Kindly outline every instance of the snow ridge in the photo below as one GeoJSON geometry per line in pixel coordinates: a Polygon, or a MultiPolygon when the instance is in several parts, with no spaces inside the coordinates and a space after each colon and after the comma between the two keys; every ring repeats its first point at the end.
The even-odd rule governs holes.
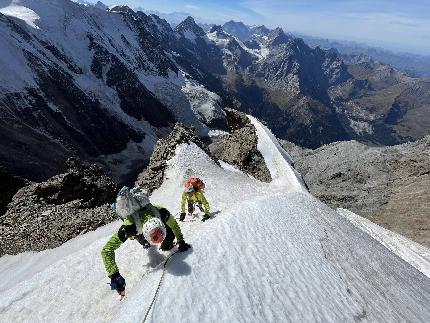
{"type": "MultiPolygon", "coordinates": [[[[272,183],[263,183],[231,167],[221,167],[194,143],[178,145],[173,158],[169,160],[161,187],[152,194],[151,203],[164,205],[174,213],[179,212],[180,198],[185,180],[191,176],[198,176],[206,182],[205,194],[211,205],[213,220],[200,222],[201,213],[180,223],[185,238],[193,247],[189,252],[176,254],[169,262],[159,295],[149,316],[149,322],[171,321],[178,322],[352,322],[363,320],[377,322],[430,322],[430,279],[391,252],[380,243],[306,192],[291,168],[288,154],[280,149],[272,133],[255,119],[250,117],[258,136],[258,148],[263,155],[273,178],[272,183]]],[[[121,273],[127,280],[127,298],[120,304],[117,295],[109,289],[99,251],[110,235],[121,223],[115,223],[75,239],[54,250],[0,258],[0,271],[9,285],[0,290],[0,317],[4,321],[131,322],[141,321],[151,301],[162,273],[159,267],[167,256],[153,249],[143,250],[136,241],[128,241],[117,250],[116,257],[121,273]],[[38,268],[23,266],[22,260],[33,264],[37,258],[38,268]]]]}

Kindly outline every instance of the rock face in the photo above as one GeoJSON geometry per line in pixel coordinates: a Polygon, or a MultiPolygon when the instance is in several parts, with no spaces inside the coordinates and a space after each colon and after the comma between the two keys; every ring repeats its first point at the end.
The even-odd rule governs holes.
{"type": "Polygon", "coordinates": [[[8,172],[6,168],[0,166],[0,216],[6,212],[7,206],[12,199],[12,198],[19,189],[30,183],[24,179],[14,175],[12,173],[8,172]]]}
{"type": "Polygon", "coordinates": [[[175,31],[162,19],[139,12],[135,12],[126,6],[115,6],[108,9],[101,5],[86,6],[67,0],[37,1],[23,0],[16,4],[3,3],[0,7],[0,32],[3,38],[0,53],[0,144],[0,164],[17,174],[34,181],[41,181],[64,171],[64,163],[69,156],[78,156],[83,160],[102,163],[114,175],[128,170],[124,155],[133,154],[133,146],[145,151],[140,156],[140,164],[147,164],[156,140],[165,135],[177,121],[196,128],[201,136],[208,132],[207,124],[222,124],[222,98],[205,87],[201,80],[216,85],[216,78],[199,66],[213,67],[216,59],[221,62],[218,48],[204,40],[205,34],[190,17],[175,31]],[[31,10],[38,19],[33,24],[19,17],[21,11],[31,10]]]}
{"type": "Polygon", "coordinates": [[[15,254],[26,251],[40,251],[45,249],[57,247],[68,240],[78,235],[97,228],[102,225],[112,222],[116,217],[114,211],[110,208],[109,203],[113,202],[116,196],[116,186],[110,178],[105,175],[100,167],[93,165],[84,165],[78,159],[70,158],[66,162],[67,172],[53,177],[43,183],[33,183],[22,188],[16,193],[8,207],[7,211],[0,219],[1,234],[0,245],[0,255],[9,254],[15,254]]]}
{"type": "Polygon", "coordinates": [[[311,193],[329,205],[335,208],[339,207],[346,208],[386,228],[399,233],[430,248],[430,135],[416,142],[389,147],[372,147],[354,141],[334,143],[315,150],[290,149],[292,145],[283,143],[285,148],[291,153],[295,161],[295,167],[303,176],[310,189],[311,193]]]}
{"type": "Polygon", "coordinates": [[[210,156],[211,155],[208,148],[197,135],[194,129],[185,127],[183,124],[177,123],[172,131],[167,138],[160,139],[156,144],[148,166],[138,177],[136,184],[137,185],[144,187],[150,192],[151,192],[160,187],[163,181],[164,172],[167,165],[168,160],[174,157],[176,147],[181,144],[193,142],[202,149],[210,156]]]}
{"type": "Polygon", "coordinates": [[[285,33],[279,28],[271,30],[263,26],[253,28],[231,21],[208,35],[222,50],[224,64],[228,72],[223,78],[225,90],[233,99],[230,106],[264,120],[278,138],[283,138],[305,147],[314,148],[333,142],[353,139],[383,145],[393,145],[419,139],[428,134],[430,129],[429,106],[429,81],[414,79],[388,65],[373,61],[345,62],[336,50],[325,50],[318,47],[310,47],[301,39],[285,33]],[[244,41],[238,43],[233,36],[244,41]],[[226,36],[223,27],[231,34],[226,36]]]}
{"type": "Polygon", "coordinates": [[[254,127],[244,113],[239,112],[231,109],[226,109],[228,124],[231,132],[225,142],[222,154],[221,155],[221,159],[237,167],[241,170],[261,181],[265,182],[269,182],[272,180],[270,174],[263,157],[257,149],[258,138],[254,127]]]}
{"type": "Polygon", "coordinates": [[[129,162],[131,156],[141,165],[146,165],[158,139],[165,136],[176,122],[195,127],[197,134],[203,137],[212,129],[225,126],[224,107],[231,107],[265,121],[276,136],[313,149],[335,141],[354,139],[381,144],[393,144],[421,138],[430,131],[430,82],[414,80],[385,65],[368,62],[346,65],[336,51],[310,47],[302,40],[284,32],[281,28],[271,30],[263,26],[252,28],[232,21],[224,26],[234,35],[225,32],[221,26],[214,26],[206,33],[190,16],[174,28],[157,16],[134,11],[126,6],[83,6],[69,0],[38,1],[22,0],[2,4],[0,10],[0,33],[2,37],[0,58],[0,163],[16,174],[35,181],[42,181],[63,171],[64,161],[71,156],[78,156],[83,160],[102,163],[118,181],[123,181],[136,171],[129,162]],[[20,15],[28,10],[34,11],[37,20],[21,19],[20,15]]]}

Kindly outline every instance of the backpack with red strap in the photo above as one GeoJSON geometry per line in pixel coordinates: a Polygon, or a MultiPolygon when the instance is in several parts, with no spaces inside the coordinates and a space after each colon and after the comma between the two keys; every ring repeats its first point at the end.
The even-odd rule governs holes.
{"type": "Polygon", "coordinates": [[[190,191],[190,193],[193,189],[196,191],[200,191],[204,190],[205,186],[204,182],[200,179],[195,177],[192,177],[185,183],[184,188],[185,186],[185,191],[190,191]]]}

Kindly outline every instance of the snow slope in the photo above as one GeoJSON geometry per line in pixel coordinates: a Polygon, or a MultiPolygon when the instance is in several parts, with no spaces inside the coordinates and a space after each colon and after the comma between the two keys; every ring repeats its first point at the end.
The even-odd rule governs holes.
{"type": "MultiPolygon", "coordinates": [[[[181,58],[173,49],[180,51],[181,43],[168,43],[177,33],[163,25],[158,18],[135,13],[125,7],[114,7],[109,10],[101,10],[93,6],[79,5],[69,0],[0,0],[0,106],[0,115],[5,122],[0,129],[0,135],[12,148],[0,155],[3,164],[22,176],[37,180],[46,179],[63,168],[64,161],[68,156],[77,155],[83,160],[104,164],[117,181],[122,182],[137,169],[126,160],[132,160],[134,164],[145,165],[148,161],[156,141],[161,138],[173,123],[179,121],[188,126],[194,126],[201,136],[206,136],[212,126],[223,124],[224,118],[222,99],[184,71],[191,70],[189,58],[181,58]],[[59,153],[53,159],[44,152],[33,149],[34,142],[41,142],[59,153]],[[16,135],[16,122],[23,125],[24,131],[16,135]],[[44,163],[51,163],[51,168],[36,167],[44,163]],[[25,151],[28,158],[23,159],[16,156],[25,151]]],[[[193,72],[203,80],[206,74],[194,66],[193,72]]]]}
{"type": "Polygon", "coordinates": [[[427,248],[405,237],[392,231],[386,229],[348,210],[339,208],[337,212],[343,216],[360,229],[367,233],[405,261],[409,263],[425,275],[430,278],[430,250],[427,248]]]}
{"type": "MultiPolygon", "coordinates": [[[[159,295],[149,316],[148,322],[350,322],[361,321],[392,322],[397,321],[430,322],[430,279],[393,253],[372,237],[307,193],[286,160],[281,161],[280,156],[287,156],[264,126],[254,119],[250,119],[256,127],[259,140],[258,146],[272,175],[277,177],[272,183],[262,183],[225,164],[221,167],[194,144],[184,144],[177,147],[176,156],[169,161],[163,184],[151,197],[153,203],[162,203],[174,212],[178,212],[181,188],[186,178],[195,174],[206,181],[206,196],[210,202],[214,218],[204,223],[195,218],[188,218],[181,225],[185,238],[194,247],[190,252],[175,255],[169,262],[159,295]]],[[[108,236],[120,224],[113,224],[77,238],[54,250],[0,258],[0,272],[8,283],[0,291],[0,321],[123,322],[141,322],[150,303],[162,273],[159,266],[165,256],[153,250],[145,251],[134,241],[127,241],[117,252],[118,265],[127,282],[127,297],[122,304],[109,288],[99,253],[108,236]],[[23,267],[25,263],[37,258],[37,266],[23,267]]]]}
{"type": "MultiPolygon", "coordinates": [[[[0,13],[8,16],[15,17],[23,21],[29,26],[36,29],[40,29],[36,24],[36,20],[40,19],[39,15],[32,10],[26,7],[21,5],[17,0],[9,1],[4,1],[6,6],[0,9],[0,13]]],[[[2,5],[1,1],[0,5],[2,5]]]]}
{"type": "Polygon", "coordinates": [[[0,13],[25,22],[23,29],[36,38],[56,46],[72,65],[78,66],[82,72],[71,71],[65,63],[33,41],[27,43],[18,39],[5,23],[0,25],[2,45],[7,46],[4,50],[0,48],[0,68],[11,73],[13,78],[4,73],[0,74],[0,90],[5,88],[4,92],[25,91],[28,85],[35,85],[37,81],[35,75],[28,67],[28,60],[22,55],[22,49],[28,51],[49,65],[54,62],[72,74],[77,85],[86,93],[93,93],[104,107],[126,123],[129,123],[137,129],[142,128],[146,134],[147,129],[134,120],[122,111],[117,93],[105,80],[109,66],[104,69],[103,80],[98,79],[92,72],[94,53],[90,48],[88,37],[90,35],[109,52],[137,75],[142,84],[146,87],[178,117],[179,121],[204,129],[208,131],[203,123],[208,122],[222,114],[219,97],[205,88],[179,68],[178,74],[168,68],[167,75],[161,74],[159,66],[148,55],[155,53],[171,65],[176,64],[170,53],[150,48],[143,48],[138,39],[137,31],[130,26],[122,15],[115,12],[107,12],[91,6],[79,6],[67,0],[0,0],[0,13]],[[208,103],[203,105],[202,98],[208,103]]]}

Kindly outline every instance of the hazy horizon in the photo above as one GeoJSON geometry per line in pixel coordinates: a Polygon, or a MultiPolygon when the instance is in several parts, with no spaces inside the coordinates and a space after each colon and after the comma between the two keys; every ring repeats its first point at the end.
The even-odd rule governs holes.
{"type": "MultiPolygon", "coordinates": [[[[265,25],[270,28],[281,27],[287,32],[297,33],[327,39],[343,41],[352,41],[397,52],[407,52],[415,54],[430,55],[430,7],[427,0],[414,0],[407,3],[399,0],[267,0],[214,1],[170,0],[104,0],[105,5],[124,4],[133,8],[142,7],[146,10],[154,10],[167,14],[175,12],[180,12],[189,14],[201,22],[222,24],[230,20],[241,21],[248,25],[265,25]]],[[[94,3],[98,0],[87,0],[94,3]]]]}

